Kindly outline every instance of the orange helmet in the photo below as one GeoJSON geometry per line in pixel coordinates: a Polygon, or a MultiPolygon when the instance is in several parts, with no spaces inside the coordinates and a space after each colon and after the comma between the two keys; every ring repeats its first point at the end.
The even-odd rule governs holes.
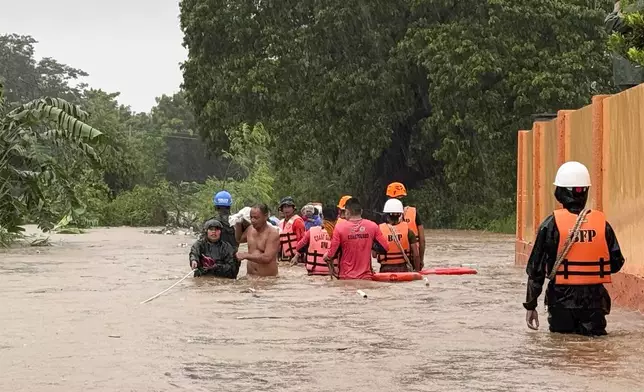
{"type": "Polygon", "coordinates": [[[345,209],[346,202],[351,198],[353,197],[349,195],[344,195],[346,196],[342,196],[337,206],[337,208],[341,209],[345,209]]]}
{"type": "Polygon", "coordinates": [[[386,191],[386,195],[391,198],[395,198],[405,196],[407,196],[406,188],[405,187],[402,183],[398,182],[393,182],[388,185],[386,191]]]}

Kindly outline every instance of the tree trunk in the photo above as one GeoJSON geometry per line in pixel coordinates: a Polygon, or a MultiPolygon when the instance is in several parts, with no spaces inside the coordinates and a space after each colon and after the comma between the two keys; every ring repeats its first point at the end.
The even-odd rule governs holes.
{"type": "Polygon", "coordinates": [[[375,163],[373,173],[373,180],[363,189],[364,207],[379,212],[386,199],[386,188],[389,183],[397,181],[403,183],[407,189],[415,188],[419,182],[427,178],[428,172],[421,167],[409,167],[411,142],[414,132],[419,132],[419,122],[431,115],[431,108],[428,95],[429,80],[424,70],[416,67],[412,83],[415,101],[415,110],[404,122],[396,125],[392,132],[391,143],[381,154],[375,163]]]}

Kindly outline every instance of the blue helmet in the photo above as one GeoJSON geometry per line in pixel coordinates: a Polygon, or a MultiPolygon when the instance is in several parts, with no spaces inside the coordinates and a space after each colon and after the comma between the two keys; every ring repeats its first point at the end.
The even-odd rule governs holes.
{"type": "Polygon", "coordinates": [[[219,207],[231,207],[232,205],[232,197],[229,192],[225,191],[220,191],[215,194],[213,198],[213,202],[214,206],[219,207]]]}

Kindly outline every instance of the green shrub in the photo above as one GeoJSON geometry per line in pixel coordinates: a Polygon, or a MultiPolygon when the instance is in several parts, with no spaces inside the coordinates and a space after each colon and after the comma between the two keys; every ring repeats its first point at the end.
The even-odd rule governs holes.
{"type": "Polygon", "coordinates": [[[160,182],[157,186],[151,187],[135,186],[133,190],[124,192],[120,194],[106,206],[101,222],[102,225],[111,226],[142,226],[165,225],[167,218],[167,213],[171,205],[172,192],[169,182],[160,182]]]}
{"type": "Polygon", "coordinates": [[[95,209],[102,212],[101,224],[108,226],[154,226],[170,224],[184,227],[193,226],[214,215],[213,195],[224,188],[233,195],[234,204],[232,210],[235,211],[255,203],[263,202],[270,205],[274,201],[273,190],[274,180],[267,165],[259,162],[243,181],[224,181],[214,178],[208,179],[205,184],[189,183],[173,184],[163,180],[153,187],[135,186],[133,190],[120,193],[113,201],[95,209]]]}
{"type": "Polygon", "coordinates": [[[498,233],[509,234],[514,234],[516,231],[516,212],[503,218],[495,219],[491,221],[485,229],[487,231],[498,233]]]}
{"type": "Polygon", "coordinates": [[[445,186],[426,181],[418,189],[410,190],[406,203],[417,207],[421,215],[424,228],[449,228],[471,230],[485,230],[504,233],[513,233],[515,229],[515,219],[513,215],[514,199],[497,198],[491,206],[475,204],[478,200],[476,190],[466,195],[457,195],[445,186]]]}

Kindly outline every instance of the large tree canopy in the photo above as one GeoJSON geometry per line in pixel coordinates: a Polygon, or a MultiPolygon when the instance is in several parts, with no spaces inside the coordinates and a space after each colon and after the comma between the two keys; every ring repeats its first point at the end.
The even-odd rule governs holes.
{"type": "Polygon", "coordinates": [[[266,142],[269,138],[262,126],[239,126],[226,134],[231,140],[229,160],[225,162],[221,154],[214,154],[217,159],[204,163],[206,155],[194,136],[195,119],[182,91],[157,98],[157,105],[148,113],[136,113],[118,102],[119,94],[90,88],[78,79],[87,73],[48,58],[38,59],[34,49],[37,40],[29,36],[10,34],[0,36],[0,161],[0,246],[10,243],[22,223],[37,222],[44,228],[62,228],[70,224],[85,227],[101,224],[114,225],[132,224],[144,225],[191,222],[195,214],[204,219],[212,215],[212,193],[223,184],[234,192],[236,203],[252,201],[269,201],[274,198],[266,142]],[[203,184],[176,184],[209,175],[222,177],[209,179],[203,184]],[[30,100],[42,94],[47,97],[37,100],[30,100]],[[1,88],[5,80],[7,89],[1,88]]]}
{"type": "MultiPolygon", "coordinates": [[[[305,199],[334,198],[342,192],[366,197],[373,208],[382,202],[386,182],[399,179],[411,187],[421,186],[438,191],[429,193],[457,205],[463,210],[485,206],[498,213],[507,213],[512,205],[516,130],[529,125],[531,113],[577,107],[588,102],[595,89],[606,91],[609,72],[604,50],[603,18],[612,1],[599,2],[560,0],[538,1],[481,0],[295,1],[183,0],[181,4],[181,22],[190,56],[183,66],[184,85],[200,134],[216,148],[227,148],[227,133],[245,123],[263,123],[271,135],[273,166],[279,174],[277,188],[305,199]]],[[[450,213],[463,213],[452,205],[450,213]]]]}
{"type": "Polygon", "coordinates": [[[86,85],[73,86],[69,83],[80,77],[88,75],[84,71],[62,64],[51,58],[43,58],[37,62],[34,57],[35,51],[34,46],[37,42],[33,37],[14,34],[0,35],[0,76],[5,86],[5,97],[9,103],[23,102],[45,96],[55,96],[66,99],[75,103],[79,102],[82,90],[86,85]]]}
{"type": "Polygon", "coordinates": [[[163,134],[178,133],[183,133],[192,135],[194,131],[194,117],[191,109],[188,105],[185,98],[185,92],[180,91],[171,96],[165,95],[156,98],[156,106],[152,108],[151,113],[152,127],[158,132],[163,134]]]}

